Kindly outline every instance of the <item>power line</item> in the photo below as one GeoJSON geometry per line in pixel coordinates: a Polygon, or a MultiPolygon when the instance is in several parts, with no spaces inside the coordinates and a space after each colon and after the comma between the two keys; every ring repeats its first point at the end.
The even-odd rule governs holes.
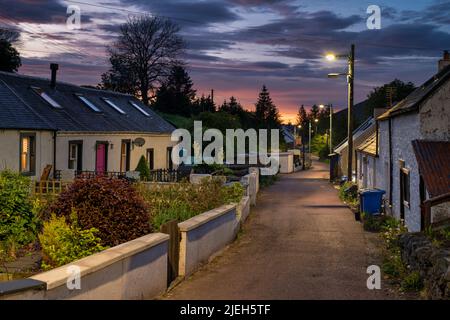
{"type": "MultiPolygon", "coordinates": [[[[280,36],[297,41],[302,41],[301,37],[308,39],[316,41],[322,41],[331,42],[342,43],[342,40],[330,38],[321,37],[316,35],[308,34],[303,34],[294,37],[294,36],[268,30],[259,30],[254,27],[250,27],[245,31],[249,32],[253,32],[263,34],[270,34],[280,36]]],[[[430,51],[434,49],[427,47],[413,47],[396,45],[392,45],[358,41],[358,46],[364,46],[386,48],[398,49],[419,50],[423,50],[430,51]]],[[[89,3],[88,2],[72,0],[63,0],[67,2],[85,5],[93,7],[108,9],[124,12],[126,12],[142,16],[143,12],[126,9],[113,6],[89,3]]],[[[148,12],[145,13],[152,16],[175,20],[182,21],[194,24],[204,25],[204,22],[199,21],[195,20],[176,17],[162,15],[158,15],[148,12]]],[[[225,25],[221,27],[227,28],[231,31],[238,31],[243,30],[225,25]]]]}

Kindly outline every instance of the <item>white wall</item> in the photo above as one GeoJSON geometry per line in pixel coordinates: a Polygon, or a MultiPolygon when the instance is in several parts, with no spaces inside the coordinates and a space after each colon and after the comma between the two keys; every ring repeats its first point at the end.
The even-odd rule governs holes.
{"type": "Polygon", "coordinates": [[[393,176],[393,211],[396,218],[400,219],[400,169],[399,160],[405,161],[405,168],[410,169],[410,203],[409,208],[405,206],[405,224],[410,231],[420,231],[421,225],[420,202],[420,178],[416,158],[413,149],[411,141],[417,139],[421,139],[419,127],[419,115],[416,113],[409,114],[392,118],[392,132],[393,176]]]}
{"type": "Polygon", "coordinates": [[[53,132],[49,131],[18,130],[17,130],[0,130],[0,170],[8,169],[19,172],[20,150],[20,133],[34,133],[36,136],[36,174],[30,178],[39,179],[46,165],[53,165],[53,132]]]}
{"type": "Polygon", "coordinates": [[[57,149],[56,166],[58,170],[64,170],[68,168],[69,141],[74,140],[83,140],[83,170],[90,171],[94,171],[96,156],[95,147],[97,141],[106,141],[109,143],[108,154],[108,159],[107,170],[116,172],[120,171],[121,149],[121,144],[122,140],[133,140],[140,137],[145,138],[145,144],[141,147],[131,145],[130,171],[135,169],[141,156],[146,156],[147,149],[154,148],[154,169],[167,168],[167,147],[177,144],[171,141],[169,134],[162,135],[150,134],[122,134],[70,133],[59,132],[57,136],[57,149]]]}

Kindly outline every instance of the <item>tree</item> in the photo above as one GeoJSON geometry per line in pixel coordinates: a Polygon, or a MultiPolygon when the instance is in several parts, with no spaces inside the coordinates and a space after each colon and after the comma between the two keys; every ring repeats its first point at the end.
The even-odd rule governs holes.
{"type": "Polygon", "coordinates": [[[274,104],[270,96],[270,94],[266,86],[264,84],[261,91],[259,94],[258,100],[256,104],[255,118],[262,128],[274,129],[279,127],[281,123],[279,113],[277,108],[274,104]]]}
{"type": "Polygon", "coordinates": [[[150,169],[148,164],[144,156],[142,155],[140,159],[136,168],[136,172],[137,170],[140,174],[141,181],[142,180],[144,180],[149,179],[150,175],[150,169]]]}
{"type": "Polygon", "coordinates": [[[296,120],[296,124],[297,126],[300,125],[303,127],[306,127],[308,120],[307,114],[305,109],[303,105],[302,104],[298,111],[296,120]]]}
{"type": "Polygon", "coordinates": [[[229,103],[225,100],[221,107],[218,109],[221,111],[223,111],[233,115],[240,115],[244,110],[241,105],[234,96],[231,96],[230,99],[229,103]]]}
{"type": "Polygon", "coordinates": [[[100,89],[120,92],[137,96],[139,93],[139,89],[137,85],[138,81],[139,81],[136,73],[132,72],[132,67],[127,59],[123,56],[111,53],[109,60],[112,67],[111,70],[101,75],[102,82],[98,85],[100,89]]]}
{"type": "Polygon", "coordinates": [[[108,47],[108,52],[110,56],[111,68],[106,74],[102,75],[102,86],[117,89],[131,90],[128,86],[132,86],[134,91],[138,92],[144,104],[149,104],[149,92],[155,89],[169,73],[173,66],[179,64],[178,57],[182,51],[184,44],[182,38],[178,35],[180,28],[171,21],[165,18],[144,15],[130,17],[126,23],[121,25],[118,40],[108,47]],[[130,82],[130,79],[137,81],[130,82]]]}
{"type": "Polygon", "coordinates": [[[155,109],[168,113],[177,114],[185,116],[189,116],[192,111],[192,106],[195,101],[196,96],[196,92],[193,88],[193,83],[190,77],[182,65],[177,65],[172,67],[170,74],[166,81],[161,85],[156,94],[156,99],[154,105],[155,109]]]}
{"type": "Polygon", "coordinates": [[[5,29],[0,29],[0,71],[11,72],[16,72],[21,65],[21,60],[19,52],[12,46],[12,43],[17,41],[20,36],[18,32],[5,29]]]}
{"type": "Polygon", "coordinates": [[[193,105],[193,114],[198,114],[202,112],[216,112],[216,106],[214,102],[211,97],[211,96],[206,97],[203,93],[201,97],[201,98],[196,100],[194,104],[193,105]]]}

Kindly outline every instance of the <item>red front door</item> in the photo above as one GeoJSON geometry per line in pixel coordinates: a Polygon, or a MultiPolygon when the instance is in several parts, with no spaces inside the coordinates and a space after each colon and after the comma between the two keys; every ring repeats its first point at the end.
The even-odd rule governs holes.
{"type": "Polygon", "coordinates": [[[104,173],[106,170],[106,163],[107,159],[106,154],[107,150],[106,148],[106,144],[102,143],[98,143],[97,145],[96,156],[96,171],[102,173],[104,173]]]}

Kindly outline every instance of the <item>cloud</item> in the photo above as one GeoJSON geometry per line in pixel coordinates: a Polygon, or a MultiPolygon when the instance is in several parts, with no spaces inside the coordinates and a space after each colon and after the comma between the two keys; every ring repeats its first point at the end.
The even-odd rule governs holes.
{"type": "MultiPolygon", "coordinates": [[[[66,23],[67,13],[67,5],[62,4],[59,0],[14,0],[15,1],[7,0],[0,0],[0,7],[2,11],[0,15],[0,20],[31,23],[52,24],[59,24],[66,23]]],[[[92,18],[88,15],[81,15],[82,22],[89,22],[92,18]]]]}

